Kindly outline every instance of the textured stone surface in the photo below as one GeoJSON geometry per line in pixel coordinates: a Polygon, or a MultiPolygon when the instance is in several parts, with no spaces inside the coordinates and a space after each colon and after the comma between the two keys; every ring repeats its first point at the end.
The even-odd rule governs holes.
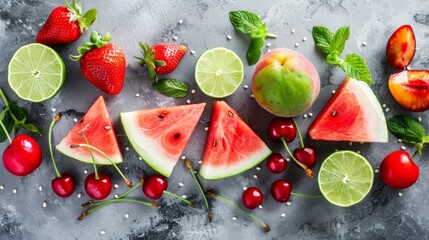
{"type": "MultiPolygon", "coordinates": [[[[136,182],[139,177],[153,172],[136,154],[128,142],[118,119],[118,112],[163,106],[202,102],[208,103],[190,143],[184,152],[197,166],[202,154],[212,101],[198,90],[193,78],[195,61],[205,49],[222,46],[234,50],[245,61],[245,55],[250,39],[234,30],[227,17],[230,10],[245,9],[261,15],[271,32],[278,34],[279,38],[269,40],[271,48],[286,47],[298,50],[314,63],[321,77],[322,87],[320,96],[308,113],[317,114],[345,76],[338,68],[329,67],[320,52],[316,51],[310,31],[313,25],[323,25],[333,29],[346,25],[351,25],[351,36],[344,53],[357,52],[366,59],[376,84],[371,86],[381,103],[387,105],[386,118],[401,113],[422,117],[425,128],[429,130],[427,113],[410,113],[399,107],[387,89],[387,77],[396,70],[389,67],[385,55],[385,44],[391,33],[400,25],[412,24],[416,35],[418,47],[411,69],[428,68],[429,36],[429,2],[425,0],[405,1],[346,1],[313,0],[283,1],[169,0],[142,0],[126,1],[96,0],[83,2],[85,10],[96,6],[99,10],[98,18],[91,30],[111,33],[114,42],[122,46],[127,56],[127,72],[123,91],[118,96],[105,96],[111,116],[114,122],[126,161],[120,167],[136,182]],[[185,80],[196,92],[182,99],[166,98],[153,91],[145,72],[132,57],[139,54],[138,41],[157,42],[174,42],[174,35],[178,38],[176,42],[186,44],[196,55],[187,54],[171,77],[185,80]]],[[[396,191],[384,186],[376,173],[373,189],[367,198],[358,205],[346,209],[333,206],[323,199],[306,199],[293,197],[290,205],[276,203],[269,195],[270,184],[276,179],[285,178],[291,181],[296,192],[318,194],[317,180],[309,180],[292,164],[284,174],[272,175],[262,163],[261,170],[252,169],[245,173],[225,180],[203,181],[205,187],[215,189],[218,193],[239,203],[243,187],[255,185],[261,188],[266,196],[262,209],[257,209],[252,212],[270,224],[272,231],[267,233],[242,213],[216,200],[212,201],[214,217],[212,224],[207,224],[203,200],[186,168],[179,162],[169,180],[169,190],[196,201],[194,207],[188,207],[167,196],[162,201],[163,207],[156,209],[130,204],[114,204],[92,214],[82,222],[75,220],[82,210],[80,204],[88,199],[83,190],[84,170],[92,171],[91,165],[84,165],[56,152],[60,170],[74,173],[78,183],[76,193],[67,199],[56,198],[49,185],[55,174],[48,154],[47,135],[36,137],[43,144],[44,160],[40,168],[28,177],[15,178],[0,167],[0,184],[4,186],[0,191],[0,239],[231,239],[427,239],[429,235],[428,216],[429,208],[426,183],[428,179],[427,150],[418,162],[421,172],[419,181],[411,189],[396,191]]],[[[33,41],[43,22],[55,6],[63,4],[62,1],[22,0],[0,0],[0,85],[12,99],[17,101],[31,112],[30,118],[46,130],[53,115],[52,109],[68,112],[55,129],[54,139],[57,143],[74,124],[73,119],[80,118],[98,96],[102,93],[83,78],[77,63],[68,60],[68,55],[76,53],[76,48],[89,37],[89,33],[73,44],[56,48],[66,62],[68,73],[64,88],[55,98],[40,104],[33,104],[20,100],[12,94],[7,82],[7,64],[16,49],[33,41]]],[[[266,134],[267,125],[273,116],[262,110],[250,96],[252,91],[241,86],[235,94],[226,100],[274,150],[284,152],[281,145],[269,143],[266,134]]],[[[389,144],[361,144],[314,142],[306,138],[319,152],[319,162],[336,149],[349,149],[362,152],[376,169],[386,154],[405,145],[411,153],[412,146],[400,143],[392,136],[389,144]]],[[[124,192],[126,188],[112,167],[102,167],[120,187],[112,190],[112,196],[124,192]]],[[[254,67],[246,66],[243,85],[250,85],[254,67]]],[[[302,130],[306,130],[313,118],[296,118],[302,130]]],[[[141,191],[135,191],[133,197],[141,197],[141,191]]],[[[3,142],[1,151],[7,146],[3,142]]]]}

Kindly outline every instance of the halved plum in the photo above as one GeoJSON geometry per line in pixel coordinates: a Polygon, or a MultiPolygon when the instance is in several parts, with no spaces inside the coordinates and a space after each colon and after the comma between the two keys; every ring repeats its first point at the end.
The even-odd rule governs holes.
{"type": "Polygon", "coordinates": [[[403,25],[396,30],[392,35],[388,41],[386,49],[387,58],[389,62],[392,67],[400,69],[404,69],[409,65],[413,58],[416,50],[416,42],[414,33],[410,25],[403,25]]]}
{"type": "Polygon", "coordinates": [[[424,111],[429,109],[429,71],[425,70],[412,70],[408,71],[404,71],[397,73],[391,75],[388,83],[390,91],[392,95],[401,106],[408,110],[416,112],[424,111]]]}

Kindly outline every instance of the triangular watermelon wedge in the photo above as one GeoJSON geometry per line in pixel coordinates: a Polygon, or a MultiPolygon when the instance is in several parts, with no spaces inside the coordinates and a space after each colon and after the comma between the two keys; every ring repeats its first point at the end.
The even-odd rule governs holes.
{"type": "Polygon", "coordinates": [[[137,111],[121,113],[121,120],[127,136],[133,147],[146,163],[162,175],[169,177],[185,148],[201,116],[205,106],[205,102],[199,104],[195,104],[137,111]]]}
{"type": "Polygon", "coordinates": [[[199,174],[206,179],[219,179],[233,176],[248,170],[262,161],[271,154],[271,150],[267,146],[259,137],[239,116],[225,101],[215,101],[213,106],[212,115],[201,166],[199,174]]]}
{"type": "Polygon", "coordinates": [[[308,132],[311,138],[317,140],[339,141],[360,142],[388,142],[388,131],[385,117],[381,106],[376,97],[370,88],[366,83],[350,78],[346,78],[337,90],[335,94],[325,106],[309,128],[308,132]]]}
{"type": "MultiPolygon", "coordinates": [[[[81,134],[82,131],[85,135],[89,144],[99,149],[108,155],[114,163],[121,163],[123,159],[114,129],[108,113],[104,99],[101,95],[94,103],[84,116],[71,130],[56,147],[59,151],[68,156],[86,163],[92,163],[92,159],[88,148],[83,147],[75,148],[70,148],[70,145],[76,143],[86,143],[81,134]]],[[[96,164],[107,165],[111,164],[107,159],[96,151],[92,151],[93,155],[94,155],[96,164]]]]}

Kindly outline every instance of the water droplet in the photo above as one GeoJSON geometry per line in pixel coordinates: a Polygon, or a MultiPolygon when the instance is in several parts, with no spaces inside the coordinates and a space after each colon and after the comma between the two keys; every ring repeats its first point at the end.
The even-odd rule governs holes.
{"type": "Polygon", "coordinates": [[[200,160],[197,162],[200,164],[203,162],[200,160]]]}
{"type": "Polygon", "coordinates": [[[295,43],[295,47],[299,47],[299,43],[295,43]]]}
{"type": "Polygon", "coordinates": [[[130,151],[128,150],[131,148],[127,147],[125,149],[126,151],[130,151]]]}
{"type": "Polygon", "coordinates": [[[388,105],[385,104],[383,104],[382,107],[384,108],[388,105]]]}
{"type": "Polygon", "coordinates": [[[349,145],[352,146],[353,144],[353,142],[349,142],[349,145]]]}
{"type": "Polygon", "coordinates": [[[234,216],[235,217],[232,217],[233,222],[234,221],[238,219],[234,216]]]}
{"type": "Polygon", "coordinates": [[[139,156],[138,159],[141,160],[143,159],[139,156]]]}
{"type": "Polygon", "coordinates": [[[303,37],[302,40],[302,41],[306,41],[307,39],[307,37],[303,37]]]}
{"type": "Polygon", "coordinates": [[[254,94],[249,95],[252,97],[250,98],[254,98],[254,94]]]}
{"type": "Polygon", "coordinates": [[[407,70],[411,70],[411,67],[409,66],[406,67],[407,70]]]}
{"type": "Polygon", "coordinates": [[[286,158],[286,161],[289,162],[292,160],[290,158],[286,158]]]}
{"type": "Polygon", "coordinates": [[[422,122],[422,118],[420,117],[418,117],[418,121],[421,122],[422,122]]]}
{"type": "Polygon", "coordinates": [[[291,32],[293,34],[297,31],[294,29],[292,29],[291,32]]]}

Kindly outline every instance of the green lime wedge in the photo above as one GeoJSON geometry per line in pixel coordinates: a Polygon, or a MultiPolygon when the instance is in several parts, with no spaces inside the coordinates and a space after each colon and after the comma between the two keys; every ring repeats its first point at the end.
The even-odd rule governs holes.
{"type": "Polygon", "coordinates": [[[348,207],[358,203],[368,194],[372,187],[374,175],[372,167],[364,157],[352,151],[337,151],[325,159],[318,174],[318,181],[320,190],[326,199],[333,204],[342,207],[348,207]]]}
{"type": "Polygon", "coordinates": [[[63,61],[56,51],[49,47],[38,43],[33,43],[21,47],[14,54],[9,64],[8,73],[8,81],[11,88],[20,98],[33,102],[41,102],[51,98],[56,95],[61,88],[64,82],[66,74],[66,69],[63,61]]]}
{"type": "Polygon", "coordinates": [[[244,77],[242,61],[240,59],[234,52],[228,49],[219,47],[221,48],[216,48],[205,51],[200,57],[196,63],[195,76],[196,81],[199,87],[205,94],[214,98],[224,98],[234,93],[238,88],[242,82],[244,77]]]}

